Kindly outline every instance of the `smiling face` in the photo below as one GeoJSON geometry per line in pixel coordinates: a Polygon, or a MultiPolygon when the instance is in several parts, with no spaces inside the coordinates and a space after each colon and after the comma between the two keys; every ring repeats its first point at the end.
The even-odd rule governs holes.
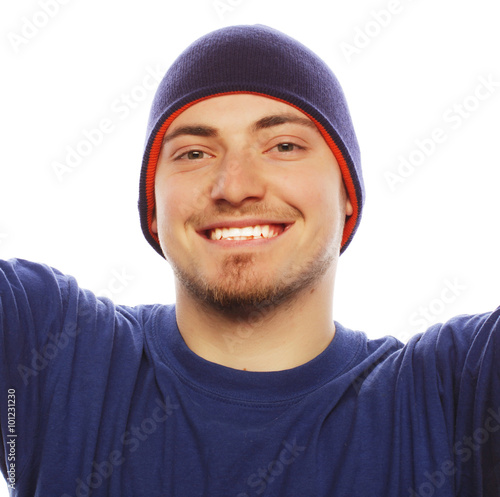
{"type": "Polygon", "coordinates": [[[353,211],[346,195],[337,161],[313,122],[297,109],[274,99],[248,94],[235,94],[210,98],[190,106],[174,120],[167,131],[159,159],[155,181],[156,208],[151,229],[158,235],[163,252],[173,268],[176,276],[178,293],[219,310],[238,311],[264,305],[277,305],[308,292],[328,275],[333,286],[334,270],[339,253],[345,217],[353,211]]]}

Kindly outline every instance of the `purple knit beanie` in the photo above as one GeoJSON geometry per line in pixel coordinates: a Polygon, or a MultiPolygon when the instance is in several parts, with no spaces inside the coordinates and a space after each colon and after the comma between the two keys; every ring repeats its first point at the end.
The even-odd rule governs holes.
{"type": "Polygon", "coordinates": [[[161,82],[154,98],[148,122],[147,135],[140,180],[139,209],[142,230],[147,240],[159,254],[163,256],[157,235],[150,230],[155,204],[154,186],[157,163],[164,135],[171,122],[188,107],[204,99],[225,94],[249,93],[273,98],[293,106],[306,114],[316,125],[332,151],[339,165],[347,192],[353,208],[353,214],[346,219],[341,248],[341,254],[350,242],[359,224],[364,200],[364,192],[359,149],[345,97],[338,81],[326,64],[315,54],[299,42],[279,31],[263,25],[243,25],[223,28],[212,32],[200,38],[191,45],[174,61],[161,82]]]}

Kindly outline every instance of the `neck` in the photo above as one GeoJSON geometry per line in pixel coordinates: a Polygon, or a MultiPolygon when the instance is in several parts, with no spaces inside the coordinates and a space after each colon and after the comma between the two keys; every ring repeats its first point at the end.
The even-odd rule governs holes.
{"type": "Polygon", "coordinates": [[[331,341],[335,333],[332,313],[333,309],[333,292],[335,268],[331,267],[315,285],[304,289],[290,301],[284,302],[278,306],[263,306],[238,315],[229,315],[214,309],[201,305],[177,281],[177,293],[176,316],[180,332],[188,347],[196,354],[209,361],[235,369],[254,371],[275,371],[293,368],[306,363],[321,353],[331,341]]]}

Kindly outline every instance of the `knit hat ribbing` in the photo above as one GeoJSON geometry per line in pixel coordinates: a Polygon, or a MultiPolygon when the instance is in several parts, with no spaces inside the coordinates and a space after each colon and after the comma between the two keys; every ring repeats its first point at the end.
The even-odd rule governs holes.
{"type": "Polygon", "coordinates": [[[350,242],[359,224],[364,197],[364,192],[359,149],[345,97],[338,81],[326,64],[313,52],[292,38],[272,28],[261,25],[224,27],[200,38],[191,45],[174,61],[161,82],[154,98],[148,122],[147,135],[140,180],[139,207],[142,230],[147,240],[159,254],[163,255],[157,236],[150,230],[155,203],[154,192],[155,172],[163,138],[170,123],[188,107],[201,100],[222,94],[241,93],[251,93],[277,99],[297,108],[313,120],[327,142],[339,164],[348,195],[353,207],[353,214],[346,219],[341,248],[341,254],[350,242]]]}

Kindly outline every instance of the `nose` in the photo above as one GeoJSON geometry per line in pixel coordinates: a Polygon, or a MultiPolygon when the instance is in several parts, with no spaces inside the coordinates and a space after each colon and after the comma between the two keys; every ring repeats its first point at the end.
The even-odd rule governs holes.
{"type": "Polygon", "coordinates": [[[251,150],[241,150],[229,152],[222,157],[216,173],[211,191],[211,199],[217,202],[227,202],[233,205],[239,205],[248,201],[254,201],[261,200],[265,193],[265,183],[257,160],[251,150]]]}

